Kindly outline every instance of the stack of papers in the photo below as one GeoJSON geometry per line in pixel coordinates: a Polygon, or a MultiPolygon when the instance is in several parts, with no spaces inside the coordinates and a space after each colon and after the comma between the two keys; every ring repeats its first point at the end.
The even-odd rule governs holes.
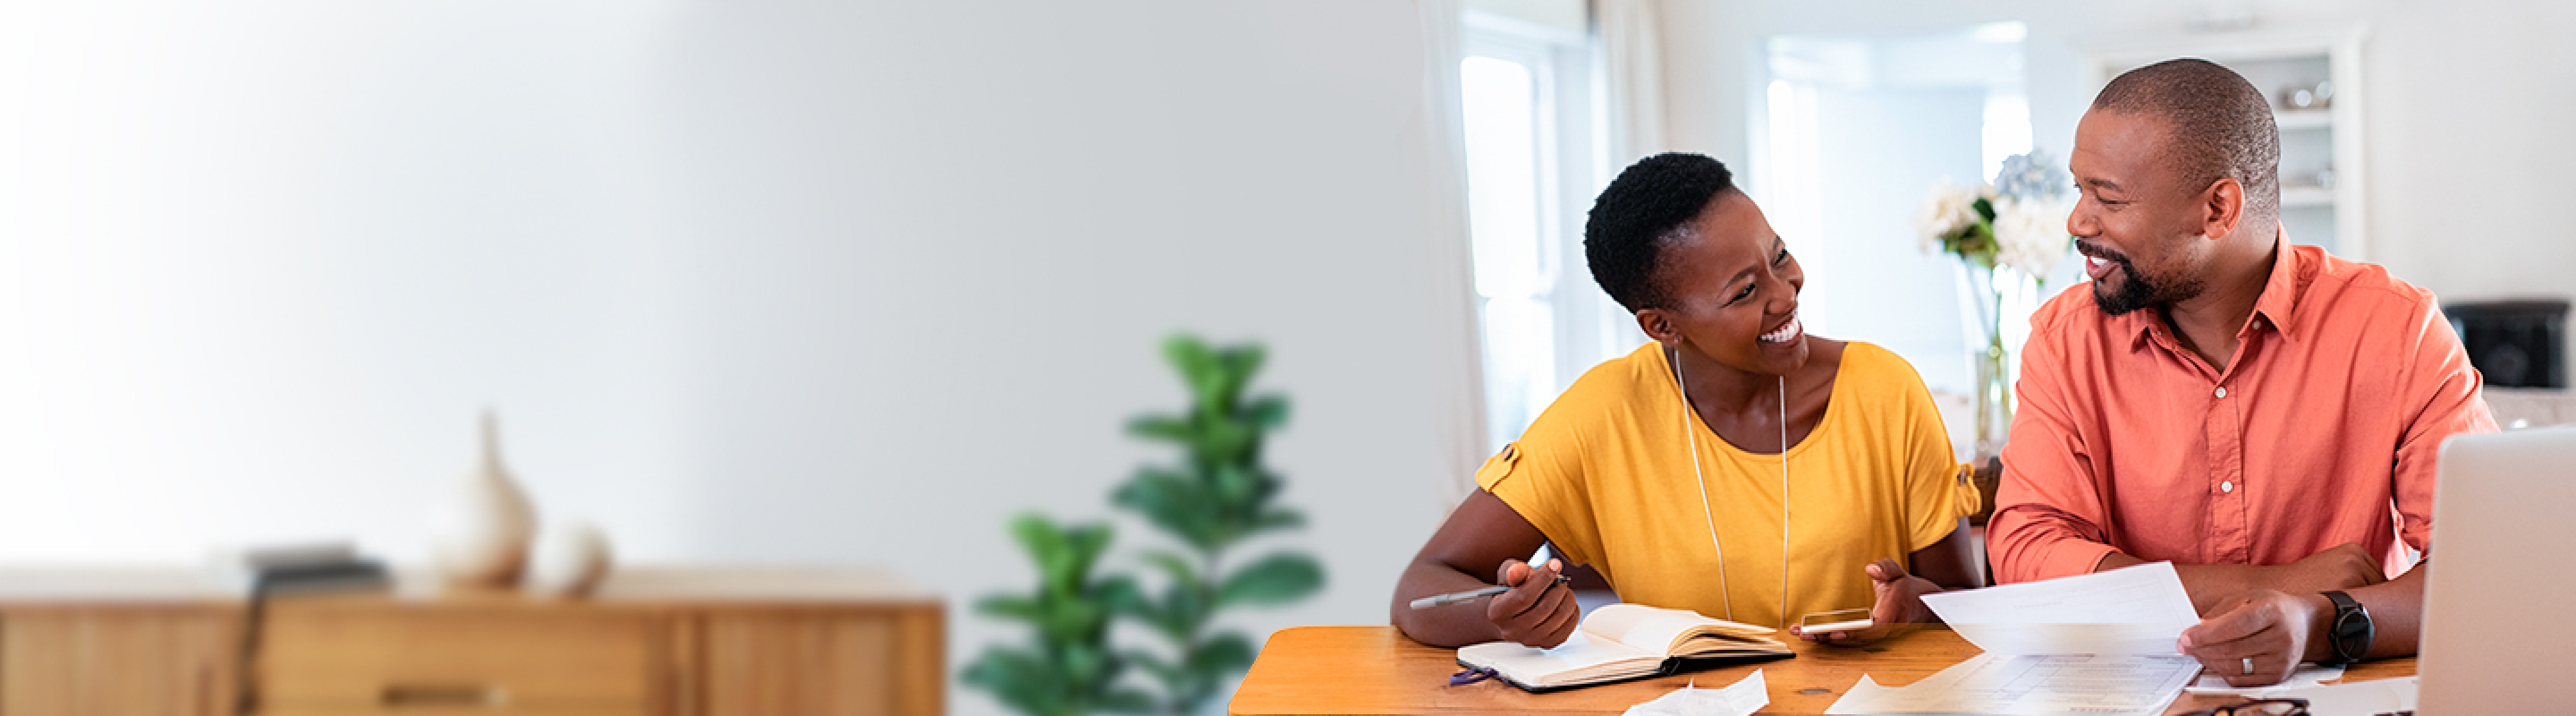
{"type": "Polygon", "coordinates": [[[2154,563],[2062,579],[1924,596],[1925,603],[1964,638],[1986,652],[1905,687],[1884,687],[1865,676],[1828,710],[1827,714],[1980,713],[2025,716],[2155,716],[2171,703],[2200,670],[2199,662],[2174,651],[2180,634],[2199,620],[2171,564],[2154,563]]]}

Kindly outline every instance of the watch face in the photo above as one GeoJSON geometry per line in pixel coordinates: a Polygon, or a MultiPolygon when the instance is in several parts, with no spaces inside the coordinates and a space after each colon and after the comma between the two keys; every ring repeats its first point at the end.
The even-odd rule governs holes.
{"type": "Polygon", "coordinates": [[[2331,632],[2338,655],[2350,659],[2356,659],[2364,655],[2370,645],[2373,635],[2373,625],[2365,613],[2357,611],[2345,611],[2337,615],[2331,632]]]}

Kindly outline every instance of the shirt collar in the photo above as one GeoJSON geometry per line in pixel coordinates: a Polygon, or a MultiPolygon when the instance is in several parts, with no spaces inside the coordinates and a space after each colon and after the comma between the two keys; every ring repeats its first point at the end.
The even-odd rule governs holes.
{"type": "Polygon", "coordinates": [[[2296,308],[2304,284],[2299,280],[2301,257],[2285,237],[2276,241],[2272,268],[2263,292],[2259,295],[2247,327],[2240,329],[2240,337],[2258,325],[2267,324],[2288,340],[2296,340],[2295,328],[2296,308]]]}

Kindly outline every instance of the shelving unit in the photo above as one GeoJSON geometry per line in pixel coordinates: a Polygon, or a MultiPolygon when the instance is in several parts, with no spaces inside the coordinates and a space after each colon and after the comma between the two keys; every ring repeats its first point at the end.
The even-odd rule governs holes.
{"type": "Polygon", "coordinates": [[[2167,59],[2195,56],[2225,65],[2243,75],[2272,100],[2282,145],[2281,184],[2282,224],[2293,242],[2324,246],[2338,257],[2370,261],[2371,251],[2365,207],[2367,163],[2363,151],[2363,101],[2367,91],[2361,64],[2364,28],[2328,31],[2242,31],[2199,34],[2103,38],[2090,42],[2086,68],[2091,87],[2097,89],[2124,71],[2167,59]],[[2321,107],[2292,107],[2286,96],[2297,88],[2314,88],[2319,82],[2332,82],[2332,97],[2321,107]]]}

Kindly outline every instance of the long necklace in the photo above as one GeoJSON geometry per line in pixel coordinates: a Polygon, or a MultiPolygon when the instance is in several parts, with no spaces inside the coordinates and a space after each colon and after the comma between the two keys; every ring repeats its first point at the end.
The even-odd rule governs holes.
{"type": "MultiPolygon", "coordinates": [[[[1695,410],[1690,404],[1677,350],[1671,357],[1677,388],[1684,402],[1683,427],[1689,440],[1695,480],[1702,498],[1704,519],[1708,527],[1711,543],[1720,564],[1721,593],[1728,621],[1735,621],[1731,603],[1731,589],[1727,581],[1727,571],[1722,545],[1717,536],[1696,442],[1696,427],[1690,419],[1695,410]]],[[[1788,505],[1790,488],[1785,383],[1785,374],[1777,377],[1780,412],[1780,453],[1782,473],[1781,510],[1782,554],[1779,610],[1783,620],[1782,628],[1786,628],[1786,614],[1789,609],[1788,591],[1789,517],[1788,505]]]]}

